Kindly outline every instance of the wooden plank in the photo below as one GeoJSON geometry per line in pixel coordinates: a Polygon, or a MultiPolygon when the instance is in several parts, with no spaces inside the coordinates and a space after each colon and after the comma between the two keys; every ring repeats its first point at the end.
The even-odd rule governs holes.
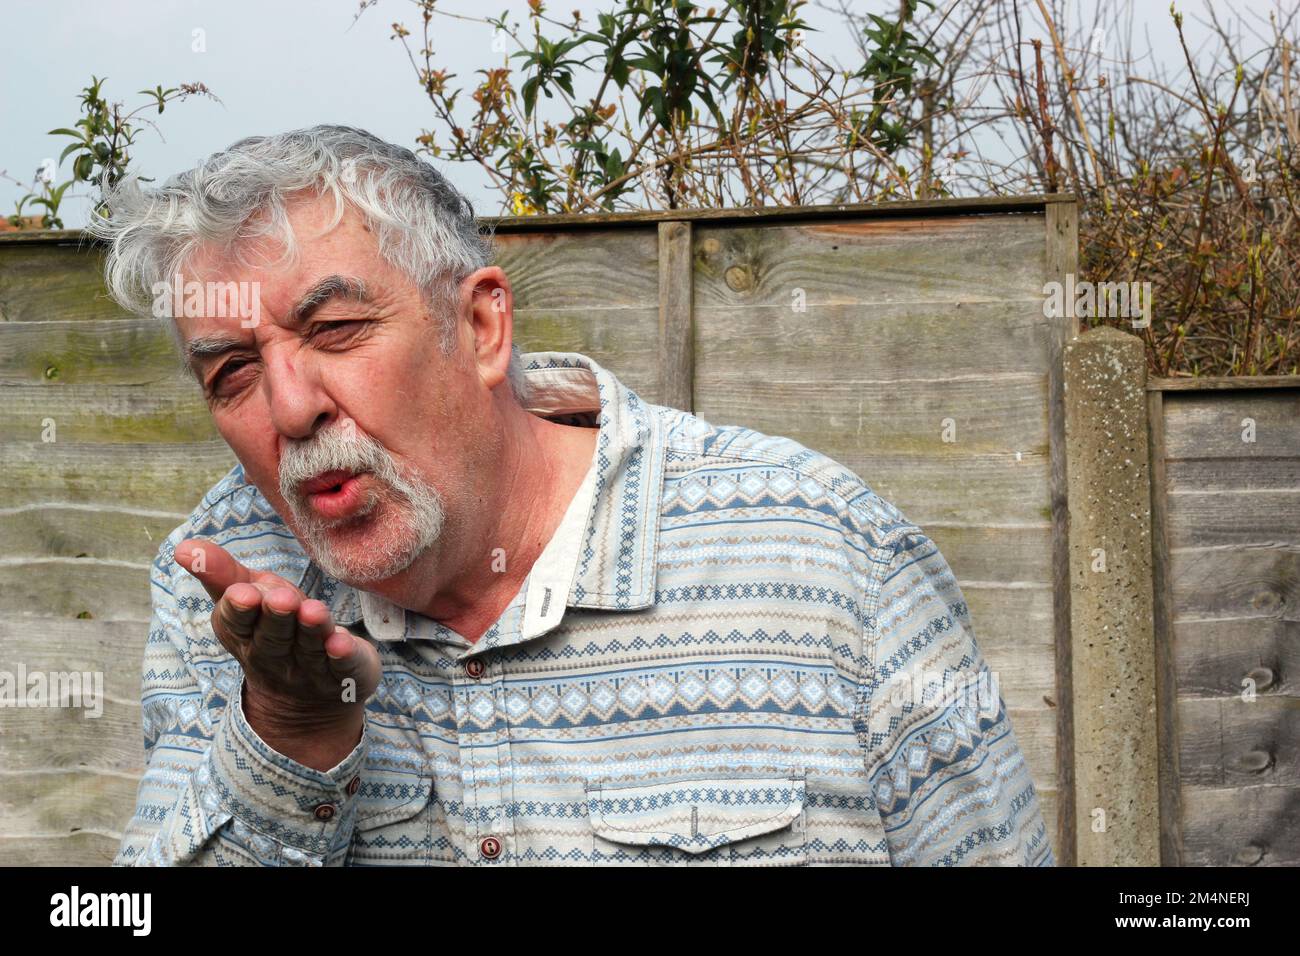
{"type": "Polygon", "coordinates": [[[824,445],[833,440],[879,454],[908,452],[928,454],[945,461],[976,454],[1006,454],[1013,459],[1016,451],[1047,456],[1047,380],[1043,374],[1011,373],[1000,375],[945,378],[941,380],[897,377],[889,380],[795,380],[715,378],[707,382],[707,392],[696,397],[703,417],[712,422],[741,422],[758,431],[776,435],[785,434],[793,424],[791,409],[817,408],[817,416],[800,416],[797,440],[826,454],[824,445]]]}
{"type": "Polygon", "coordinates": [[[1192,866],[1300,866],[1300,786],[1248,786],[1215,790],[1191,789],[1184,794],[1184,864],[1192,866]]]}
{"type": "Polygon", "coordinates": [[[1240,697],[1180,698],[1177,703],[1179,724],[1182,730],[1179,746],[1179,759],[1184,790],[1191,788],[1214,788],[1277,785],[1293,786],[1300,782],[1300,699],[1268,692],[1255,695],[1254,701],[1244,701],[1240,697]]]}
{"type": "Polygon", "coordinates": [[[1180,505],[1191,505],[1193,494],[1209,494],[1249,492],[1277,493],[1294,490],[1300,482],[1300,457],[1280,457],[1273,458],[1196,458],[1167,460],[1165,468],[1170,493],[1179,497],[1180,505]]]}
{"type": "Polygon", "coordinates": [[[1024,452],[1018,462],[1014,453],[965,455],[942,458],[923,453],[875,453],[850,449],[843,440],[827,440],[818,445],[816,441],[806,442],[856,472],[873,491],[900,509],[908,519],[925,528],[933,524],[950,522],[970,525],[1035,524],[1050,522],[1051,512],[1046,490],[1050,465],[1043,451],[1024,452]]]}
{"type": "Polygon", "coordinates": [[[165,329],[158,320],[150,318],[123,318],[116,320],[57,320],[17,323],[0,328],[0,386],[23,386],[62,387],[70,385],[159,385],[177,383],[182,377],[178,355],[165,329]]]}
{"type": "MultiPolygon", "coordinates": [[[[1040,315],[1045,257],[1041,216],[973,217],[965,216],[940,219],[867,220],[847,223],[812,223],[725,227],[697,225],[695,268],[696,326],[702,329],[730,311],[743,320],[748,310],[763,305],[797,308],[801,295],[807,305],[806,321],[815,322],[819,304],[956,303],[1038,300],[1040,315]]],[[[809,352],[810,373],[816,375],[817,357],[809,352]]]]}
{"type": "Polygon", "coordinates": [[[0,323],[38,322],[56,318],[82,321],[131,319],[131,315],[108,298],[103,281],[103,253],[100,247],[89,244],[19,244],[0,246],[0,323]]]}
{"type": "Polygon", "coordinates": [[[658,227],[659,303],[658,329],[659,335],[659,404],[688,411],[693,411],[694,365],[692,242],[692,228],[690,222],[660,222],[658,227]]]}
{"type": "Polygon", "coordinates": [[[77,618],[84,616],[91,620],[148,622],[151,614],[148,564],[95,559],[37,558],[0,563],[0,614],[16,619],[77,618]]]}
{"type": "Polygon", "coordinates": [[[1300,375],[1275,375],[1271,376],[1219,376],[1164,378],[1156,377],[1148,378],[1147,390],[1184,392],[1191,391],[1225,390],[1232,391],[1247,389],[1289,389],[1300,388],[1300,375]]]}
{"type": "Polygon", "coordinates": [[[1077,198],[1067,192],[1041,195],[922,200],[905,200],[886,202],[710,209],[653,210],[612,213],[556,214],[541,216],[486,218],[480,221],[497,232],[533,231],[566,228],[632,226],[669,220],[678,220],[696,223],[772,223],[794,219],[817,220],[823,219],[912,217],[919,215],[948,217],[963,214],[1011,214],[1024,215],[1040,212],[1054,203],[1077,204],[1077,198]]]}
{"type": "Polygon", "coordinates": [[[57,775],[3,775],[4,794],[0,799],[0,819],[4,819],[2,837],[21,836],[54,840],[82,832],[96,833],[111,838],[128,823],[133,812],[134,800],[128,807],[124,801],[129,793],[134,798],[135,781],[112,775],[88,773],[70,773],[57,775]],[[121,815],[125,805],[126,817],[121,815]]]}
{"type": "Polygon", "coordinates": [[[958,578],[1017,587],[1043,586],[1050,589],[1052,541],[1050,524],[994,526],[933,523],[922,528],[938,547],[958,578]]]}
{"type": "Polygon", "coordinates": [[[1049,365],[1056,335],[1041,316],[1041,299],[989,302],[874,302],[868,309],[856,302],[808,301],[806,313],[793,310],[790,302],[756,303],[749,306],[696,306],[708,319],[696,325],[695,337],[699,347],[696,376],[706,381],[757,379],[790,380],[814,374],[821,380],[887,380],[911,370],[924,370],[927,377],[971,375],[1040,374],[1049,365]]]}
{"type": "Polygon", "coordinates": [[[131,443],[99,444],[64,442],[10,442],[0,445],[0,452],[9,481],[0,486],[0,509],[32,505],[69,504],[94,504],[112,508],[122,506],[148,508],[160,511],[190,513],[208,490],[238,462],[228,445],[219,440],[178,445],[164,445],[131,443]]]}
{"type": "Polygon", "coordinates": [[[40,774],[0,772],[0,848],[0,860],[6,865],[110,865],[120,843],[122,831],[133,813],[138,782],[131,776],[103,773],[67,772],[40,774]]]}
{"type": "Polygon", "coordinates": [[[1300,698],[1300,621],[1255,617],[1243,619],[1184,621],[1173,624],[1177,693],[1191,697],[1239,697],[1246,688],[1244,681],[1251,678],[1258,694],[1269,693],[1300,698]]]}
{"type": "MultiPolygon", "coordinates": [[[[1052,700],[1055,690],[1054,646],[1046,641],[1036,644],[1004,642],[995,645],[981,639],[981,634],[976,631],[976,642],[997,679],[1004,701],[1008,708],[1027,713],[1047,713],[1054,723],[1052,700]]],[[[1055,779],[1054,756],[1052,761],[1039,769],[1051,779],[1055,779]]],[[[1054,753],[1056,744],[1052,740],[1049,749],[1054,753]]],[[[1042,636],[1050,639],[1050,631],[1043,631],[1042,636]]]]}
{"type": "Polygon", "coordinates": [[[1151,509],[1153,613],[1155,650],[1156,720],[1160,814],[1160,857],[1162,866],[1180,866],[1182,857],[1181,828],[1181,781],[1178,762],[1177,683],[1172,622],[1173,612],[1169,584],[1168,516],[1163,397],[1161,392],[1149,392],[1147,397],[1148,411],[1148,446],[1151,492],[1151,509]]]}
{"type": "Polygon", "coordinates": [[[1052,642],[1053,626],[1053,609],[1052,594],[1048,586],[1011,588],[982,586],[968,581],[958,582],[969,607],[975,630],[976,640],[981,648],[990,650],[999,645],[1015,647],[1044,646],[1052,642]]]}
{"type": "MultiPolygon", "coordinates": [[[[102,717],[86,718],[77,708],[26,708],[7,711],[3,718],[4,741],[0,743],[0,755],[6,772],[46,773],[57,769],[88,774],[102,772],[138,777],[143,771],[143,744],[139,698],[139,665],[134,668],[137,685],[134,702],[113,698],[105,703],[102,717]]],[[[52,669],[60,671],[76,670],[73,666],[59,661],[52,669]]],[[[106,671],[104,680],[111,681],[113,671],[106,671]]],[[[142,635],[140,643],[147,628],[135,625],[142,635]]],[[[29,664],[26,672],[34,670],[29,664]]]]}
{"type": "Polygon", "coordinates": [[[121,841],[120,832],[97,833],[74,826],[66,833],[48,833],[34,836],[16,835],[0,832],[0,865],[19,867],[97,866],[106,867],[111,865],[121,841]]]}
{"type": "Polygon", "coordinates": [[[4,557],[9,560],[51,557],[74,558],[86,557],[147,564],[151,562],[167,536],[187,518],[189,512],[170,512],[102,505],[36,505],[0,510],[0,539],[5,542],[4,557]]]}
{"type": "Polygon", "coordinates": [[[1227,546],[1232,544],[1289,546],[1300,541],[1300,457],[1277,457],[1257,458],[1242,457],[1177,460],[1168,462],[1169,528],[1172,546],[1183,548],[1227,546]]]}
{"type": "Polygon", "coordinates": [[[1044,382],[1019,383],[1018,396],[986,396],[976,383],[938,383],[932,391],[915,382],[898,392],[874,384],[842,383],[836,387],[786,383],[757,386],[748,392],[730,386],[708,398],[701,417],[715,423],[742,422],[762,433],[787,436],[834,459],[856,472],[871,488],[923,527],[935,521],[976,525],[1037,524],[1051,520],[1049,493],[1049,453],[1042,427],[1044,382]],[[796,425],[784,409],[818,407],[821,413],[796,425]],[[955,420],[957,442],[943,443],[940,431],[950,414],[955,420]],[[1010,410],[993,407],[988,399],[1018,402],[1019,424],[1010,410]]]}
{"type": "Polygon", "coordinates": [[[1300,620],[1300,546],[1271,546],[1231,546],[1222,548],[1182,550],[1175,548],[1171,551],[1171,582],[1175,624],[1197,620],[1264,619],[1300,620]]]}
{"type": "MultiPolygon", "coordinates": [[[[1058,866],[1074,866],[1077,862],[1077,845],[1074,717],[1069,550],[1068,470],[1064,402],[1064,351],[1068,341],[1078,334],[1078,321],[1071,306],[1064,317],[1045,320],[1051,348],[1047,357],[1048,381],[1048,422],[1050,465],[1049,488],[1053,546],[1051,558],[1057,711],[1056,779],[1058,792],[1056,841],[1058,866]]],[[[1066,285],[1067,277],[1078,272],[1078,206],[1077,202],[1050,204],[1045,211],[1046,255],[1045,280],[1066,285]]]]}
{"type": "Polygon", "coordinates": [[[1300,390],[1209,394],[1181,393],[1167,395],[1165,406],[1166,412],[1167,456],[1172,459],[1300,457],[1300,390]],[[1243,422],[1249,419],[1254,425],[1253,441],[1242,440],[1250,435],[1243,422]]]}
{"type": "MultiPolygon", "coordinates": [[[[654,226],[633,230],[600,230],[573,234],[561,233],[498,236],[495,240],[496,262],[510,277],[516,309],[537,311],[631,310],[656,309],[658,286],[658,239],[654,226]]],[[[623,328],[622,332],[637,333],[636,328],[623,328]]],[[[654,339],[653,327],[648,335],[654,339]]]]}
{"type": "MultiPolygon", "coordinates": [[[[1270,491],[1245,489],[1214,491],[1184,491],[1170,494],[1170,512],[1169,527],[1171,539],[1179,548],[1276,543],[1280,546],[1297,541],[1297,531],[1300,527],[1300,487],[1270,491]]],[[[1294,474],[1300,474],[1300,458],[1271,461],[1242,459],[1234,463],[1245,467],[1280,464],[1284,470],[1288,465],[1294,474]]]]}
{"type": "Polygon", "coordinates": [[[7,708],[0,712],[0,767],[9,772],[94,771],[137,776],[144,771],[141,716],[141,673],[149,623],[38,617],[20,620],[8,616],[0,625],[0,646],[5,648],[5,668],[11,670],[21,661],[28,672],[74,671],[101,675],[102,704],[97,708],[7,708]],[[86,716],[100,710],[100,716],[86,716]]]}
{"type": "Polygon", "coordinates": [[[3,388],[0,409],[0,442],[44,440],[99,443],[142,442],[179,444],[216,440],[220,437],[194,380],[175,378],[149,385],[16,385],[3,388]]]}

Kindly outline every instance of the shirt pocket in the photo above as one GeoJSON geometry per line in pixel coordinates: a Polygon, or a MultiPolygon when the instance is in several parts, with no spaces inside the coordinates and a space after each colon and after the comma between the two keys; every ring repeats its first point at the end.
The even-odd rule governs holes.
{"type": "Polygon", "coordinates": [[[592,861],[594,865],[691,866],[698,865],[800,865],[808,860],[805,842],[805,778],[803,773],[761,776],[713,776],[647,784],[626,785],[592,781],[586,787],[588,813],[593,832],[592,861]]]}
{"type": "Polygon", "coordinates": [[[368,768],[362,772],[360,785],[356,795],[357,803],[355,824],[347,861],[348,865],[382,865],[425,864],[433,861],[432,824],[433,777],[416,773],[368,768]]]}

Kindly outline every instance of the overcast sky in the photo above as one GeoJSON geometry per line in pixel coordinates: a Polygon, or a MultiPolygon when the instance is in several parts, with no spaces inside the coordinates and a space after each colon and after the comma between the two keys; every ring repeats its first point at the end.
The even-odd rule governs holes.
{"type": "MultiPolygon", "coordinates": [[[[26,186],[0,179],[0,215],[9,215],[44,158],[56,158],[70,139],[45,135],[52,128],[71,125],[78,118],[80,91],[94,75],[108,78],[104,88],[108,100],[140,105],[139,89],[202,81],[222,99],[220,104],[197,97],[168,107],[159,121],[162,138],[151,129],[140,132],[134,152],[134,170],[161,180],[246,135],[262,134],[327,122],[358,126],[412,149],[416,135],[434,125],[432,112],[399,41],[389,39],[393,20],[417,28],[419,12],[409,0],[382,0],[353,24],[358,0],[49,0],[19,4],[6,1],[0,7],[0,168],[26,186]]],[[[493,50],[490,27],[439,16],[436,49],[442,66],[464,77],[504,58],[493,50]]],[[[855,65],[855,47],[838,14],[809,5],[802,15],[819,32],[807,40],[825,59],[855,65]]],[[[441,168],[485,216],[500,213],[499,197],[488,188],[485,175],[470,165],[444,164],[441,168]]],[[[1138,10],[1150,10],[1153,57],[1176,58],[1166,0],[1136,0],[1138,10]]],[[[520,20],[527,9],[522,0],[442,1],[439,9],[479,16],[508,9],[520,20]]],[[[561,0],[547,7],[558,17],[576,8],[587,14],[610,9],[615,0],[561,0]]],[[[89,198],[64,203],[65,221],[70,228],[84,224],[89,198]]],[[[1224,0],[1217,4],[1226,15],[1231,8],[1271,9],[1277,0],[1224,0]]],[[[896,11],[897,0],[855,0],[855,5],[872,12],[896,11]]],[[[56,182],[70,176],[70,162],[63,163],[56,182]]],[[[1077,0],[1083,12],[1099,0],[1077,0]]],[[[1033,19],[1033,2],[1026,2],[1026,18],[1033,19]]],[[[1205,32],[1189,22],[1193,38],[1205,32]]],[[[1193,16],[1199,6],[1182,3],[1193,16]]]]}

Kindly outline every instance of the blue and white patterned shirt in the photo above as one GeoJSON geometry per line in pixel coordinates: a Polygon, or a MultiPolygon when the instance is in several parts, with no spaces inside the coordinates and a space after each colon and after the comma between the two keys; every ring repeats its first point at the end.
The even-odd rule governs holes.
{"type": "Polygon", "coordinates": [[[646,403],[593,360],[578,353],[540,352],[523,355],[535,415],[600,428],[592,468],[552,539],[510,605],[475,644],[435,621],[325,576],[238,465],[220,481],[161,547],[150,575],[154,614],[143,665],[143,722],[147,767],[116,864],[406,865],[728,865],[732,864],[1053,865],[1054,857],[1033,784],[994,678],[975,641],[966,604],[946,561],[929,538],[846,467],[793,441],[646,403]],[[247,724],[241,705],[242,672],[209,627],[213,603],[200,584],[172,559],[186,537],[212,539],[250,566],[274,571],[330,606],[337,622],[375,639],[385,668],[356,749],[327,773],[308,768],[270,749],[247,724]]]}

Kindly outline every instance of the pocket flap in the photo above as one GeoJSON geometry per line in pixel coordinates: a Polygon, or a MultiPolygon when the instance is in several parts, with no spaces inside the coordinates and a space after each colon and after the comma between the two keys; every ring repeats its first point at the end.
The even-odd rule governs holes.
{"type": "Polygon", "coordinates": [[[746,838],[779,830],[793,823],[802,814],[805,797],[805,782],[803,776],[771,776],[745,778],[715,777],[665,783],[626,786],[594,783],[586,788],[589,817],[595,832],[607,840],[626,844],[671,846],[694,854],[746,838]]]}
{"type": "Polygon", "coordinates": [[[366,768],[362,771],[360,784],[357,794],[357,827],[373,827],[408,818],[421,810],[427,804],[433,789],[433,777],[407,772],[366,768]]]}

